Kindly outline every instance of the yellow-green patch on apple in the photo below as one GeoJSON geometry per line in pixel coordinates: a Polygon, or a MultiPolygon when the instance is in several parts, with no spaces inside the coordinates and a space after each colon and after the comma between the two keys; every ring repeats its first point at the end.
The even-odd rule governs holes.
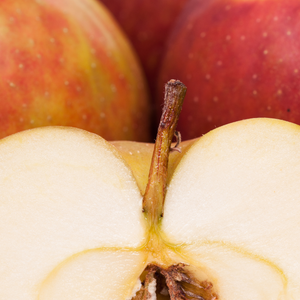
{"type": "Polygon", "coordinates": [[[0,138],[4,137],[19,131],[42,126],[71,126],[81,128],[99,134],[109,140],[125,140],[148,141],[150,133],[150,125],[148,95],[147,88],[142,71],[135,55],[128,41],[114,20],[104,6],[94,0],[48,0],[38,1],[2,0],[0,6],[0,45],[1,51],[0,62],[1,68],[0,95],[0,138]]]}

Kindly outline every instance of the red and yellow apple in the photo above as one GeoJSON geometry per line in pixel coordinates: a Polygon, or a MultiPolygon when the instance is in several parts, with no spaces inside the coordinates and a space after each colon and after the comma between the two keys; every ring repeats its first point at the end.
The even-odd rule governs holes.
{"type": "Polygon", "coordinates": [[[250,0],[193,0],[187,4],[170,37],[160,71],[157,96],[157,116],[160,112],[162,87],[166,80],[173,78],[182,80],[189,88],[178,127],[185,139],[193,138],[221,125],[234,121],[252,117],[269,117],[282,119],[300,124],[300,41],[298,37],[300,33],[300,2],[296,0],[266,0],[262,1],[250,0]]]}
{"type": "Polygon", "coordinates": [[[150,92],[152,92],[154,88],[164,46],[168,36],[178,16],[182,10],[187,0],[133,0],[129,1],[117,0],[101,0],[112,13],[121,26],[124,31],[127,35],[135,49],[139,57],[145,72],[150,88],[150,92]]]}
{"type": "Polygon", "coordinates": [[[131,47],[114,20],[102,5],[93,0],[48,0],[38,1],[4,0],[0,5],[0,127],[0,138],[18,131],[40,126],[53,125],[75,126],[99,134],[111,140],[116,139],[126,139],[144,141],[149,140],[149,109],[147,89],[141,69],[131,47]]]}

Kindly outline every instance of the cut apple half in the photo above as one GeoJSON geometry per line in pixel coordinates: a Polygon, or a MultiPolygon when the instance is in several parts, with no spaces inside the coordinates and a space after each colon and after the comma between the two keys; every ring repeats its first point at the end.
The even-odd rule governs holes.
{"type": "MultiPolygon", "coordinates": [[[[171,153],[169,157],[176,156],[177,166],[168,179],[164,170],[175,128],[163,121],[160,127],[145,194],[143,198],[135,176],[134,160],[125,160],[121,152],[98,136],[78,129],[54,127],[40,128],[15,134],[0,141],[0,299],[29,300],[113,300],[180,299],[269,300],[280,299],[291,300],[300,299],[300,127],[288,122],[271,119],[251,119],[230,124],[216,129],[191,144],[183,154],[171,153]]],[[[166,110],[172,113],[181,110],[175,107],[166,110]]],[[[149,171],[149,157],[146,150],[145,158],[149,171]]],[[[137,144],[137,151],[142,151],[143,147],[137,144]]]]}

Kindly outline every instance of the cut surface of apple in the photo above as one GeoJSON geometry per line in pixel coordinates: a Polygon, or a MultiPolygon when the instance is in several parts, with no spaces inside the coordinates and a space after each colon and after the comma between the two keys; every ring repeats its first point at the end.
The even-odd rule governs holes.
{"type": "MultiPolygon", "coordinates": [[[[269,300],[280,299],[291,300],[300,299],[300,127],[288,122],[271,119],[251,119],[223,126],[209,133],[198,140],[184,153],[168,184],[164,207],[164,214],[155,228],[149,228],[148,221],[142,210],[142,195],[130,167],[114,147],[96,135],[77,129],[55,127],[34,129],[13,135],[0,141],[0,299],[29,300],[130,300],[141,287],[140,279],[146,267],[152,264],[166,268],[182,263],[186,265],[186,272],[201,282],[213,283],[213,291],[219,299],[232,300],[269,300]]],[[[157,299],[173,299],[169,295],[157,299]]],[[[155,280],[150,291],[155,290],[155,280]]],[[[196,299],[189,297],[181,299],[196,299]]]]}
{"type": "MultiPolygon", "coordinates": [[[[71,261],[80,260],[82,255],[90,258],[86,260],[104,261],[116,261],[124,257],[124,265],[114,271],[123,274],[124,279],[132,276],[133,265],[141,260],[142,252],[132,253],[124,250],[139,248],[145,241],[145,223],[142,216],[141,195],[131,173],[112,146],[94,134],[74,129],[51,128],[24,132],[0,141],[0,175],[1,207],[0,212],[1,234],[0,252],[1,262],[0,299],[50,299],[41,292],[44,280],[60,265],[69,267],[71,261]],[[100,257],[92,258],[85,251],[101,248],[100,257]],[[105,251],[105,247],[122,249],[126,252],[109,253],[105,251]]],[[[99,265],[100,271],[109,269],[105,264],[99,265]]],[[[85,273],[83,265],[77,271],[85,273]]],[[[95,277],[101,275],[94,273],[95,277]]]]}

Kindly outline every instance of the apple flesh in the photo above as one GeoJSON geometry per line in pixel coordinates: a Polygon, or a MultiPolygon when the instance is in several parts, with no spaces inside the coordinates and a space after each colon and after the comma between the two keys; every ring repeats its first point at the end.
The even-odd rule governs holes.
{"type": "MultiPolygon", "coordinates": [[[[151,165],[151,161],[154,149],[154,144],[150,143],[145,143],[129,141],[111,141],[110,143],[119,151],[125,161],[129,166],[135,178],[142,195],[144,195],[148,181],[148,178],[151,165]]],[[[180,161],[182,157],[188,150],[196,140],[197,139],[190,140],[180,143],[180,152],[175,150],[169,158],[168,167],[168,175],[167,182],[169,183],[171,179],[175,169],[180,161]]],[[[174,148],[175,144],[172,145],[174,148]]]]}
{"type": "MultiPolygon", "coordinates": [[[[149,263],[166,268],[181,263],[187,264],[187,271],[201,282],[211,282],[215,293],[219,295],[219,299],[267,300],[280,299],[299,299],[300,264],[299,239],[300,199],[300,126],[288,122],[272,119],[250,119],[223,126],[192,142],[183,155],[176,153],[178,163],[169,180],[164,209],[164,216],[155,228],[150,228],[142,210],[142,196],[130,167],[135,165],[133,160],[128,164],[113,146],[98,136],[78,129],[53,127],[39,128],[12,135],[0,141],[0,189],[1,195],[0,226],[1,246],[0,298],[22,300],[54,300],[131,299],[141,286],[139,278],[149,263]]],[[[152,282],[152,300],[156,282],[152,282]]],[[[142,152],[144,148],[137,145],[136,151],[142,152]]]]}
{"type": "Polygon", "coordinates": [[[58,125],[78,127],[101,135],[109,140],[120,139],[143,141],[148,141],[150,124],[147,87],[139,64],[131,47],[118,26],[103,5],[92,0],[66,0],[62,2],[57,0],[31,1],[13,0],[3,0],[0,6],[0,46],[1,50],[0,63],[1,67],[0,98],[0,138],[22,130],[49,125],[58,125]]]}
{"type": "Polygon", "coordinates": [[[168,78],[177,78],[183,81],[189,88],[185,101],[184,108],[179,121],[178,128],[184,138],[189,139],[197,137],[219,126],[242,119],[256,117],[265,117],[278,118],[300,124],[300,114],[299,110],[300,92],[299,88],[300,72],[299,66],[300,58],[300,42],[298,38],[300,31],[300,21],[298,15],[300,5],[298,1],[292,0],[267,0],[263,1],[245,0],[193,0],[188,3],[178,21],[174,27],[167,45],[163,59],[158,81],[157,106],[157,117],[160,117],[161,103],[161,96],[163,85],[168,78]]]}
{"type": "Polygon", "coordinates": [[[142,0],[144,1],[136,0],[127,1],[117,0],[100,0],[112,13],[130,40],[140,59],[150,86],[150,92],[154,89],[163,51],[167,38],[177,18],[184,7],[187,0],[142,0]]]}

